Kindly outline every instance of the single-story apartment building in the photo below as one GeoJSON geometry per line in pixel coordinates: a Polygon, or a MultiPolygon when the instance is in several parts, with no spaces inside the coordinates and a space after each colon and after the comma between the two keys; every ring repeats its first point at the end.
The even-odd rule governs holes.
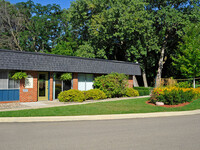
{"type": "Polygon", "coordinates": [[[141,75],[140,65],[135,63],[119,61],[98,59],[82,58],[81,57],[65,56],[50,54],[31,52],[25,52],[10,50],[0,50],[0,102],[11,102],[15,101],[26,102],[34,102],[42,100],[49,100],[51,101],[57,98],[58,95],[61,91],[70,89],[87,90],[93,89],[93,81],[95,77],[113,72],[123,73],[129,76],[129,87],[133,87],[133,76],[137,75],[141,75]],[[15,71],[23,71],[27,73],[28,77],[25,79],[18,80],[14,80],[10,78],[10,74],[15,71]],[[68,73],[72,73],[72,80],[68,82],[60,80],[60,75],[67,72],[68,73]]]}

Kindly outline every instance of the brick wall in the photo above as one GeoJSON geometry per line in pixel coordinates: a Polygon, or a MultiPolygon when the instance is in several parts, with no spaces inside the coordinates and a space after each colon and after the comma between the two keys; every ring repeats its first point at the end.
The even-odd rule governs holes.
{"type": "Polygon", "coordinates": [[[38,96],[37,90],[38,88],[38,73],[36,72],[31,71],[27,71],[27,74],[31,75],[33,78],[33,88],[25,88],[25,79],[22,79],[20,82],[20,102],[35,102],[39,99],[37,98],[38,96]],[[22,90],[24,90],[29,90],[26,92],[22,90]]]}
{"type": "Polygon", "coordinates": [[[73,89],[78,89],[78,73],[73,73],[73,89]]]}
{"type": "Polygon", "coordinates": [[[128,86],[129,88],[133,88],[133,76],[131,75],[129,75],[128,86]]]}

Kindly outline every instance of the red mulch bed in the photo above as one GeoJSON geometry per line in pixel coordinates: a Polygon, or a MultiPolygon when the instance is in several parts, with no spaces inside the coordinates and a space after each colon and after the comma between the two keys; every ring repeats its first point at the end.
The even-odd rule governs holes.
{"type": "MultiPolygon", "coordinates": [[[[164,105],[160,107],[163,107],[169,108],[178,107],[182,107],[186,105],[190,104],[190,102],[185,102],[187,103],[184,103],[176,105],[164,105]]],[[[147,103],[145,104],[153,105],[154,106],[158,106],[156,105],[152,103],[151,104],[149,100],[145,102],[147,103]]]]}

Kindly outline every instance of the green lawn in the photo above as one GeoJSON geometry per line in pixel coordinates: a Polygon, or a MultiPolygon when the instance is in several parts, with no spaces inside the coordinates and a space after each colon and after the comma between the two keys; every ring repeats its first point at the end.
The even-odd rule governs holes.
{"type": "Polygon", "coordinates": [[[50,108],[35,109],[25,110],[14,111],[0,112],[0,117],[19,117],[40,116],[66,116],[87,115],[91,115],[110,114],[117,114],[138,113],[143,113],[156,112],[177,111],[182,111],[200,109],[200,99],[195,100],[191,103],[190,104],[183,107],[171,108],[167,108],[156,106],[149,105],[145,103],[148,99],[149,98],[142,98],[140,99],[123,100],[119,101],[105,102],[94,103],[81,105],[67,106],[56,107],[50,108]]]}

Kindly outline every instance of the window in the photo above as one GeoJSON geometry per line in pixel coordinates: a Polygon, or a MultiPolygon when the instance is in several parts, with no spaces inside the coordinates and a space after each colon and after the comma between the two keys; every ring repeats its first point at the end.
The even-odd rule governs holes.
{"type": "Polygon", "coordinates": [[[54,77],[53,90],[54,88],[53,93],[54,91],[53,95],[54,99],[57,99],[58,98],[58,94],[63,91],[70,90],[72,85],[72,81],[74,80],[66,81],[64,81],[60,80],[60,78],[62,74],[63,73],[54,73],[54,77]]]}
{"type": "Polygon", "coordinates": [[[0,89],[7,89],[8,87],[8,72],[4,71],[0,71],[0,89]]]}
{"type": "Polygon", "coordinates": [[[14,80],[11,78],[14,74],[16,72],[12,71],[10,73],[9,71],[8,78],[8,87],[9,89],[18,88],[20,87],[20,80],[14,80]]]}
{"type": "Polygon", "coordinates": [[[92,89],[93,89],[93,77],[94,79],[93,74],[78,74],[78,89],[82,91],[86,91],[92,89]]]}
{"type": "Polygon", "coordinates": [[[0,71],[0,89],[8,89],[19,88],[20,85],[20,81],[18,80],[9,79],[9,72],[7,71],[0,71]]]}
{"type": "Polygon", "coordinates": [[[20,81],[18,80],[9,79],[9,83],[8,81],[9,85],[8,83],[8,88],[12,89],[13,88],[19,88],[20,84],[20,81]]]}

